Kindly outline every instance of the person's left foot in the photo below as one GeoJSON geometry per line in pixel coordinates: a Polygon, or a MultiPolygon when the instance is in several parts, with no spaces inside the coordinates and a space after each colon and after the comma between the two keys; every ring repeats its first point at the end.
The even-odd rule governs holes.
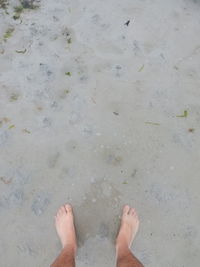
{"type": "Polygon", "coordinates": [[[61,206],[56,215],[55,218],[56,229],[59,237],[61,241],[63,248],[67,247],[66,246],[70,247],[76,252],[77,247],[76,236],[75,230],[73,213],[71,205],[67,204],[61,206]]]}
{"type": "Polygon", "coordinates": [[[116,241],[116,247],[117,249],[122,248],[130,248],[135,237],[137,233],[139,226],[139,221],[138,216],[135,210],[129,206],[127,204],[125,207],[124,205],[123,212],[121,221],[121,225],[116,241]]]}

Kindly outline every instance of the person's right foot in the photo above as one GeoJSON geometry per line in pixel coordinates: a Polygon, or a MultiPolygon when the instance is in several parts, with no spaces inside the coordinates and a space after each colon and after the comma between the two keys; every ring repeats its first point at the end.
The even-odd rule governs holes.
{"type": "Polygon", "coordinates": [[[127,205],[125,207],[124,205],[123,212],[121,221],[121,225],[116,241],[116,248],[130,248],[131,245],[135,237],[139,227],[139,220],[136,212],[135,209],[132,208],[127,205]]]}

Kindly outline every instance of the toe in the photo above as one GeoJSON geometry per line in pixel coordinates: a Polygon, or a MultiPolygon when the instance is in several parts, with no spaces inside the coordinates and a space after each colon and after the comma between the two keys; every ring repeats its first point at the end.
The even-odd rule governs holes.
{"type": "Polygon", "coordinates": [[[131,215],[135,215],[136,213],[135,214],[135,209],[133,208],[131,208],[129,214],[131,215]]]}
{"type": "Polygon", "coordinates": [[[61,213],[61,208],[59,208],[59,210],[57,212],[56,217],[59,217],[61,213]]]}
{"type": "Polygon", "coordinates": [[[139,221],[137,212],[136,211],[135,209],[133,216],[135,217],[135,219],[139,221]]]}
{"type": "Polygon", "coordinates": [[[130,207],[127,205],[125,205],[123,209],[123,214],[128,214],[130,210],[130,207]]]}
{"type": "Polygon", "coordinates": [[[63,205],[60,209],[60,210],[62,214],[66,212],[65,207],[63,205]]]}
{"type": "Polygon", "coordinates": [[[69,204],[65,204],[65,210],[68,212],[72,212],[72,206],[69,204]]]}
{"type": "Polygon", "coordinates": [[[58,211],[57,213],[57,217],[61,216],[65,211],[65,210],[64,206],[61,206],[58,211]]]}
{"type": "Polygon", "coordinates": [[[135,216],[138,221],[139,221],[138,215],[135,211],[135,216]]]}

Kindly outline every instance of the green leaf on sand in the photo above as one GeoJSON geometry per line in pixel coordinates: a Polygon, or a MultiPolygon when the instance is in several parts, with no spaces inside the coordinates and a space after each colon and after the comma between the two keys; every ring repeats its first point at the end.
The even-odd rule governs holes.
{"type": "Polygon", "coordinates": [[[144,68],[144,63],[138,71],[139,72],[141,72],[144,68]]]}
{"type": "Polygon", "coordinates": [[[185,112],[181,115],[177,115],[176,117],[185,118],[188,116],[188,111],[186,110],[183,111],[185,112]]]}
{"type": "Polygon", "coordinates": [[[19,96],[17,94],[13,93],[10,97],[10,102],[13,102],[19,99],[18,98],[19,96]]]}
{"type": "Polygon", "coordinates": [[[65,75],[70,76],[71,76],[71,72],[65,72],[65,75]]]}
{"type": "Polygon", "coordinates": [[[15,127],[15,125],[11,125],[11,127],[10,125],[8,129],[11,129],[15,127]]]}
{"type": "Polygon", "coordinates": [[[146,121],[148,122],[144,122],[147,124],[159,126],[161,124],[159,123],[152,122],[146,121]]]}

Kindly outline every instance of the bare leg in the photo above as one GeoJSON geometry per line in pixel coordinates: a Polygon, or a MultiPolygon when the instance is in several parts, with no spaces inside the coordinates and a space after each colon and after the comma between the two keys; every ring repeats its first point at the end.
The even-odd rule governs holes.
{"type": "Polygon", "coordinates": [[[52,267],[75,267],[75,257],[77,248],[76,237],[72,208],[69,204],[67,204],[60,207],[55,218],[56,229],[59,237],[61,241],[63,247],[61,252],[57,258],[51,266],[52,267]]]}
{"type": "Polygon", "coordinates": [[[143,266],[140,262],[132,253],[130,249],[132,243],[135,237],[139,227],[139,222],[138,217],[136,211],[128,206],[124,206],[123,213],[121,221],[121,225],[116,242],[117,263],[117,267],[143,267],[143,266]]]}

